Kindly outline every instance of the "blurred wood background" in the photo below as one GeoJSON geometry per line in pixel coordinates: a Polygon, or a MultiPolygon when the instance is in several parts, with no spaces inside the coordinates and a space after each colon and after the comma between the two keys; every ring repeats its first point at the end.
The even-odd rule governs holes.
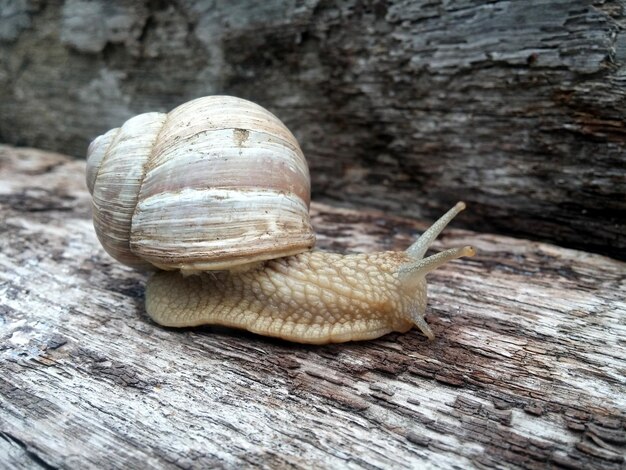
{"type": "Polygon", "coordinates": [[[626,259],[626,88],[626,44],[624,2],[617,0],[450,1],[318,0],[207,2],[196,0],[74,0],[47,2],[40,0],[2,0],[0,6],[0,141],[55,150],[82,157],[91,138],[140,112],[167,110],[191,98],[223,92],[255,100],[277,114],[298,136],[312,168],[314,200],[356,208],[376,208],[401,215],[432,220],[461,198],[473,208],[462,221],[465,227],[550,242],[626,259]]]}
{"type": "MultiPolygon", "coordinates": [[[[338,468],[395,469],[400,468],[623,469],[626,447],[626,264],[606,257],[525,240],[448,228],[435,246],[436,250],[469,244],[477,246],[478,256],[448,264],[428,275],[430,298],[426,318],[438,337],[430,343],[416,330],[364,342],[322,346],[297,345],[221,328],[166,329],[153,323],[144,312],[143,295],[146,275],[122,266],[104,253],[95,236],[90,217],[90,199],[83,182],[84,162],[48,152],[0,146],[0,468],[22,469],[51,468],[338,468]]],[[[314,203],[311,210],[320,248],[343,251],[404,250],[428,224],[372,211],[355,211],[314,203]]]]}

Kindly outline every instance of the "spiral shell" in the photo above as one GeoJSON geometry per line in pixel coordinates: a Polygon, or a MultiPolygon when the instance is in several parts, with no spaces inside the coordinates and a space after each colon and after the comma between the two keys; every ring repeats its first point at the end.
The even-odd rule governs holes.
{"type": "Polygon", "coordinates": [[[295,138],[280,120],[263,108],[246,100],[225,96],[211,96],[190,101],[167,113],[147,113],[131,118],[119,128],[113,129],[95,139],[88,148],[87,185],[93,197],[93,216],[96,233],[106,251],[122,263],[135,267],[156,267],[169,270],[178,269],[190,271],[228,269],[244,264],[291,255],[312,248],[316,239],[307,213],[310,200],[310,180],[306,160],[295,138]]]}

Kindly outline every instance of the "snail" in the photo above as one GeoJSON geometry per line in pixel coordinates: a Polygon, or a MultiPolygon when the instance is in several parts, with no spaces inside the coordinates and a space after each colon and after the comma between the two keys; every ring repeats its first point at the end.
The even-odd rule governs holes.
{"type": "Polygon", "coordinates": [[[435,335],[424,319],[426,304],[426,274],[449,260],[475,254],[471,246],[455,248],[424,258],[427,249],[448,223],[466,206],[460,201],[405,251],[346,255],[312,250],[316,239],[309,219],[310,187],[308,166],[296,139],[281,121],[258,104],[228,96],[209,96],[188,102],[167,113],[144,113],[98,137],[89,145],[86,178],[92,201],[94,228],[103,248],[121,263],[140,269],[156,269],[146,286],[146,311],[152,319],[163,326],[182,327],[211,324],[233,327],[296,342],[320,344],[377,338],[392,331],[405,332],[416,326],[431,340],[435,335]]]}

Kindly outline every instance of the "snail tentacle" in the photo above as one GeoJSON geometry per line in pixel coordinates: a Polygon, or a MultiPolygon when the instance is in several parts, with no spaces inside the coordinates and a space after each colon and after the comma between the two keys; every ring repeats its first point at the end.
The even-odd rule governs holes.
{"type": "Polygon", "coordinates": [[[463,257],[471,257],[475,255],[475,249],[471,246],[466,246],[462,247],[452,248],[425,258],[403,265],[399,268],[398,273],[402,276],[425,276],[428,272],[432,271],[449,261],[463,257]]]}
{"type": "Polygon", "coordinates": [[[421,259],[433,242],[448,224],[462,211],[467,207],[464,202],[460,201],[451,209],[426,230],[406,251],[412,258],[421,259]]]}

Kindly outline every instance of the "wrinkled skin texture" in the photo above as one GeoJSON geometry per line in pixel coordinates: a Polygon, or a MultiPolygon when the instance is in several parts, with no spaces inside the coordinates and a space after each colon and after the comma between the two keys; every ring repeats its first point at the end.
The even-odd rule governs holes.
{"type": "Polygon", "coordinates": [[[376,338],[392,331],[407,332],[414,324],[411,312],[426,303],[426,288],[415,290],[406,289],[397,272],[399,266],[412,261],[405,252],[390,252],[350,255],[322,252],[308,252],[267,262],[263,265],[244,272],[219,272],[185,276],[172,272],[161,272],[154,275],[147,287],[147,312],[158,323],[173,327],[215,324],[246,329],[252,332],[293,341],[316,344],[376,338]]]}

